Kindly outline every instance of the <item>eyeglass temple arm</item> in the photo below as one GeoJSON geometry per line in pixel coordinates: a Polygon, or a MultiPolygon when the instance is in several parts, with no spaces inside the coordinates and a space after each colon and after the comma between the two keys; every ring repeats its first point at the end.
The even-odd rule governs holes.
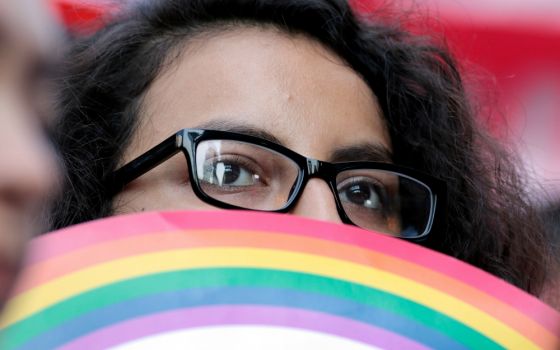
{"type": "Polygon", "coordinates": [[[162,142],[111,174],[107,180],[107,187],[111,195],[115,194],[121,191],[126,185],[167,160],[176,154],[180,149],[182,142],[182,134],[177,133],[162,142]]]}

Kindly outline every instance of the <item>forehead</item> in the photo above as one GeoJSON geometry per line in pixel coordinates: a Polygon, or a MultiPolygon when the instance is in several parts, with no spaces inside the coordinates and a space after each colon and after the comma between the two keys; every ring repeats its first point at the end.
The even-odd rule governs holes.
{"type": "Polygon", "coordinates": [[[375,96],[363,79],[340,58],[316,42],[303,36],[289,35],[274,29],[266,28],[241,28],[222,33],[206,35],[188,42],[181,56],[154,81],[144,100],[143,121],[147,130],[139,135],[141,148],[152,146],[179,129],[200,126],[216,120],[236,121],[260,128],[272,134],[287,146],[303,154],[320,159],[335,147],[375,141],[390,149],[390,139],[375,96]]]}

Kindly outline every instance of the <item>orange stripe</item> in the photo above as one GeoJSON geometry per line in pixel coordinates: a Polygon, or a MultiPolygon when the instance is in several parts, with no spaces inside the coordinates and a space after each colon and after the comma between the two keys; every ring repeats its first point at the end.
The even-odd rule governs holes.
{"type": "Polygon", "coordinates": [[[530,339],[542,348],[550,348],[551,344],[558,344],[558,338],[532,319],[505,303],[467,284],[416,264],[388,255],[354,246],[306,237],[282,234],[262,234],[258,232],[225,230],[187,230],[155,233],[106,242],[95,245],[47,260],[37,265],[29,266],[15,293],[20,293],[64,275],[91,266],[121,258],[145,253],[186,248],[213,247],[244,247],[267,248],[278,250],[293,251],[334,258],[380,269],[418,282],[444,292],[472,305],[501,321],[530,339]]]}

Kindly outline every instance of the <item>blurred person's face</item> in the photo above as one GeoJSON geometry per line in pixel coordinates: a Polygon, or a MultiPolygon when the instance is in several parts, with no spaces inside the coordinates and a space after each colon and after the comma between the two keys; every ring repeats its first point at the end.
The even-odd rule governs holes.
{"type": "Polygon", "coordinates": [[[53,185],[57,172],[52,151],[43,134],[41,126],[44,121],[39,118],[48,118],[45,100],[46,94],[41,71],[48,54],[52,54],[53,37],[57,29],[50,20],[49,15],[43,6],[44,1],[20,0],[0,0],[0,7],[0,308],[5,299],[17,271],[26,241],[31,235],[41,200],[53,185]]]}

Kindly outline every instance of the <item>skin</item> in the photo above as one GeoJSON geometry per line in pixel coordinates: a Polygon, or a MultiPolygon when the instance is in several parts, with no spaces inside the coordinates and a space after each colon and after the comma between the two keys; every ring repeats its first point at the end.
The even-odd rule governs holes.
{"type": "Polygon", "coordinates": [[[41,122],[47,122],[49,113],[44,102],[48,97],[40,81],[40,69],[56,41],[57,28],[49,21],[49,17],[41,2],[2,0],[0,4],[0,308],[4,301],[18,270],[26,241],[32,235],[41,200],[55,187],[54,182],[57,176],[57,168],[54,161],[54,155],[42,132],[41,122]]]}
{"type": "MultiPolygon", "coordinates": [[[[391,142],[375,96],[359,75],[341,61],[338,57],[315,42],[301,36],[290,36],[272,29],[254,28],[239,28],[201,36],[188,42],[172,65],[157,78],[144,98],[141,125],[124,157],[123,165],[182,128],[200,128],[230,130],[273,138],[279,143],[305,156],[328,161],[346,161],[357,160],[390,161],[391,142]],[[351,148],[358,148],[340,157],[334,157],[336,153],[351,148]]],[[[186,160],[179,154],[128,185],[115,201],[115,210],[120,213],[167,209],[209,209],[214,208],[195,197],[187,180],[186,160]]],[[[292,214],[326,221],[340,222],[332,193],[325,182],[319,179],[313,179],[308,183],[292,214]]]]}

